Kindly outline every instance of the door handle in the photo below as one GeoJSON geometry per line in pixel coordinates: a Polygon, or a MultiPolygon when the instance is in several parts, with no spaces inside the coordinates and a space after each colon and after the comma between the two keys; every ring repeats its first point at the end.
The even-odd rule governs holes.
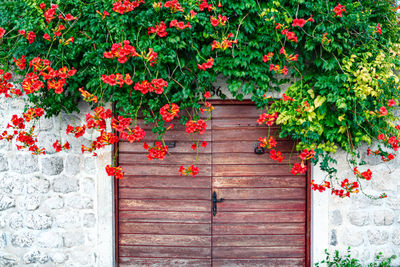
{"type": "Polygon", "coordinates": [[[217,203],[223,202],[224,200],[224,198],[217,199],[217,195],[215,191],[214,191],[212,195],[212,208],[213,216],[216,216],[217,210],[217,203]]]}

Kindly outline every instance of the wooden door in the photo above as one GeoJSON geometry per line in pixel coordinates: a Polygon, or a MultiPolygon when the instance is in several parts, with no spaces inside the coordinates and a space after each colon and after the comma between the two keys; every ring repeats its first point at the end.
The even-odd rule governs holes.
{"type": "Polygon", "coordinates": [[[259,126],[256,121],[259,113],[254,106],[246,105],[216,105],[212,120],[212,190],[216,192],[218,198],[224,198],[223,202],[217,204],[217,213],[212,219],[212,266],[304,266],[306,250],[306,176],[291,176],[287,162],[295,160],[296,155],[291,154],[293,142],[286,140],[279,140],[278,146],[285,156],[285,161],[280,164],[270,159],[268,154],[256,155],[253,146],[257,139],[267,135],[267,128],[259,126]]]}
{"type": "MultiPolygon", "coordinates": [[[[285,156],[285,162],[280,164],[269,159],[268,154],[255,155],[253,146],[257,139],[267,134],[267,128],[259,126],[256,122],[259,113],[253,105],[230,105],[224,103],[216,106],[203,138],[208,142],[208,147],[200,152],[198,162],[200,173],[196,178],[178,176],[179,165],[193,164],[195,155],[191,149],[190,136],[184,132],[184,126],[177,126],[175,130],[166,136],[166,142],[176,142],[176,146],[169,149],[170,155],[163,161],[148,161],[142,143],[133,144],[122,142],[119,149],[119,163],[126,172],[125,178],[118,182],[116,192],[117,216],[116,232],[118,239],[118,261],[121,266],[304,266],[306,262],[306,243],[307,215],[306,176],[294,176],[290,174],[288,164],[293,145],[290,140],[278,140],[278,146],[285,156]],[[225,200],[217,205],[217,213],[213,217],[211,196],[213,192],[225,200]]],[[[149,133],[145,139],[150,142],[153,138],[149,133]]],[[[297,155],[292,155],[291,163],[297,155]]]]}
{"type": "MultiPolygon", "coordinates": [[[[163,161],[157,160],[149,161],[143,148],[143,142],[131,144],[126,142],[120,143],[119,162],[125,172],[125,177],[118,182],[119,213],[118,218],[119,246],[119,262],[121,266],[211,266],[211,145],[201,151],[198,158],[198,163],[201,173],[196,178],[179,176],[179,166],[193,164],[196,154],[191,148],[191,138],[185,131],[185,127],[176,122],[173,131],[165,136],[165,143],[175,142],[175,148],[170,143],[169,154],[163,161]]],[[[211,124],[202,137],[207,141],[211,141],[211,124]]],[[[147,126],[145,141],[151,143],[154,137],[147,126]]],[[[145,126],[140,121],[140,126],[145,126]]]]}

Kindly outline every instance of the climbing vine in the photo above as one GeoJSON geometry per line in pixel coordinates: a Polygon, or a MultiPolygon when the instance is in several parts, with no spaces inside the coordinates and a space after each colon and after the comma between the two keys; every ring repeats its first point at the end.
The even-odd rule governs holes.
{"type": "MultiPolygon", "coordinates": [[[[82,153],[93,153],[107,145],[116,145],[120,139],[135,142],[142,140],[147,133],[137,124],[138,116],[143,116],[146,123],[155,123],[152,131],[158,135],[154,143],[144,145],[149,160],[162,159],[169,153],[162,136],[173,129],[172,120],[179,119],[193,139],[192,150],[198,150],[208,145],[201,139],[214,108],[209,100],[217,78],[225,77],[231,94],[239,100],[248,95],[260,110],[259,124],[281,127],[280,135],[260,137],[258,145],[266,148],[271,159],[281,162],[285,160],[275,141],[278,137],[290,137],[297,141],[298,162],[290,163],[291,173],[295,175],[306,172],[306,161],[318,162],[327,175],[312,183],[312,189],[322,191],[329,189],[334,194],[344,198],[360,191],[360,183],[374,178],[371,170],[365,168],[357,149],[363,144],[369,144],[368,155],[387,161],[393,160],[400,144],[400,126],[396,124],[395,112],[399,102],[399,44],[398,7],[390,0],[338,1],[310,0],[259,1],[195,0],[148,1],[142,0],[61,0],[47,1],[26,0],[1,2],[0,7],[0,94],[7,98],[26,97],[31,101],[22,115],[15,115],[0,138],[8,141],[17,140],[18,149],[27,149],[34,154],[45,154],[45,149],[36,146],[35,128],[28,123],[42,116],[54,116],[64,112],[78,111],[78,102],[83,99],[93,105],[93,112],[86,115],[85,125],[68,125],[66,133],[79,138],[90,128],[99,134],[90,146],[82,146],[82,153]],[[354,177],[338,177],[332,156],[339,148],[349,152],[349,164],[354,171],[354,177]],[[269,93],[281,90],[288,82],[289,86],[279,99],[272,99],[269,93]],[[113,111],[104,107],[107,102],[116,103],[113,111]],[[112,130],[107,128],[107,121],[111,122],[112,130]],[[374,142],[379,145],[372,150],[374,142]]],[[[180,175],[196,175],[201,172],[195,163],[190,166],[180,166],[180,175]]],[[[106,171],[111,176],[122,179],[124,174],[121,166],[107,166],[106,171]]],[[[70,149],[69,143],[56,140],[53,147],[58,151],[70,149]]]]}

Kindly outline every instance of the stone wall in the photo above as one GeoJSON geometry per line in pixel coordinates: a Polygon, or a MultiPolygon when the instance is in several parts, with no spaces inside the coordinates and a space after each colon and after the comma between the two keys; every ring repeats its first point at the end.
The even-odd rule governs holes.
{"type": "MultiPolygon", "coordinates": [[[[329,193],[314,192],[312,204],[313,210],[313,245],[314,261],[325,258],[323,252],[326,247],[330,251],[338,250],[345,252],[350,245],[352,251],[352,255],[359,258],[365,264],[372,262],[379,251],[386,257],[393,255],[400,257],[400,153],[393,162],[383,163],[378,157],[368,156],[363,152],[363,158],[368,164],[359,168],[360,172],[370,168],[374,175],[370,182],[366,181],[362,184],[365,191],[377,195],[383,192],[387,192],[388,198],[379,200],[372,200],[361,194],[343,199],[329,196],[329,193]]],[[[338,161],[339,178],[353,177],[353,173],[346,161],[346,155],[342,152],[334,156],[338,161]]],[[[313,178],[317,179],[323,175],[317,166],[313,168],[313,178]]],[[[393,266],[400,266],[400,259],[396,259],[393,266]]],[[[359,151],[366,151],[365,147],[359,151]]]]}
{"type": "MultiPolygon", "coordinates": [[[[81,144],[87,144],[91,138],[90,133],[79,139],[65,135],[66,124],[79,125],[88,111],[88,106],[82,105],[80,114],[68,115],[62,115],[56,118],[46,119],[41,119],[37,127],[39,147],[46,147],[47,154],[42,156],[33,156],[29,152],[17,151],[14,144],[9,144],[5,141],[0,141],[0,266],[113,266],[112,228],[113,222],[112,213],[112,179],[105,174],[104,165],[110,164],[111,150],[104,150],[97,159],[89,155],[82,155],[80,150],[81,144]],[[56,153],[52,146],[53,142],[60,138],[64,141],[68,140],[72,147],[71,151],[56,153]]],[[[0,129],[2,133],[13,114],[22,114],[24,103],[22,99],[11,100],[0,97],[0,129]]]]}

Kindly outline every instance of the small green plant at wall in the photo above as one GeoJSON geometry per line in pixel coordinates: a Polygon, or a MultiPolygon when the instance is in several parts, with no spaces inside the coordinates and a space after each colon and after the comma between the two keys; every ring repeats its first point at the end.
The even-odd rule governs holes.
{"type": "MultiPolygon", "coordinates": [[[[328,266],[329,267],[361,267],[366,266],[361,264],[359,260],[351,256],[351,250],[349,246],[346,255],[340,254],[338,250],[335,251],[333,255],[329,253],[327,249],[325,249],[326,258],[320,262],[316,263],[315,266],[320,267],[328,266]]],[[[373,263],[369,263],[367,266],[370,267],[388,267],[392,266],[391,264],[392,260],[397,259],[396,255],[392,255],[391,257],[387,258],[382,258],[382,252],[379,252],[376,256],[373,263]]]]}
{"type": "MultiPolygon", "coordinates": [[[[226,77],[229,92],[240,101],[248,94],[260,110],[259,124],[270,127],[269,135],[259,137],[259,146],[266,148],[268,157],[278,162],[287,162],[292,175],[305,174],[307,161],[317,164],[327,173],[326,177],[315,177],[311,185],[313,190],[322,192],[329,190],[334,196],[345,197],[364,191],[362,185],[374,178],[372,171],[366,167],[358,149],[363,143],[370,146],[366,152],[370,157],[379,157],[384,163],[393,160],[400,145],[400,130],[395,113],[400,101],[398,72],[400,65],[400,39],[398,6],[389,0],[337,1],[313,0],[251,1],[211,0],[172,0],[168,1],[128,0],[25,0],[21,1],[1,1],[0,9],[0,96],[8,98],[26,96],[31,101],[23,114],[15,114],[0,139],[17,142],[18,149],[26,149],[37,155],[46,153],[45,149],[37,147],[35,129],[25,122],[36,121],[42,116],[54,116],[64,112],[78,111],[78,102],[83,99],[93,106],[94,111],[86,116],[84,125],[68,125],[65,133],[80,138],[88,129],[94,129],[98,136],[89,146],[82,146],[82,152],[97,155],[96,151],[108,145],[116,145],[121,140],[138,143],[147,134],[137,122],[139,115],[144,116],[144,122],[155,125],[151,131],[158,136],[154,142],[143,144],[149,160],[163,160],[168,153],[168,148],[163,140],[164,134],[173,130],[172,121],[179,119],[193,139],[191,148],[197,152],[208,145],[202,139],[213,109],[209,99],[214,90],[214,82],[221,76],[226,77]],[[289,162],[279,150],[276,139],[287,137],[296,140],[299,154],[295,162],[289,162]],[[348,177],[338,176],[333,155],[340,148],[348,153],[348,163],[354,174],[348,177]],[[281,90],[281,85],[290,81],[290,85],[280,99],[270,99],[268,93],[281,90]],[[103,107],[108,102],[117,104],[113,111],[103,107]],[[112,131],[105,126],[111,122],[112,131]]],[[[177,168],[177,173],[194,177],[202,171],[195,163],[177,168]]],[[[123,179],[123,168],[114,164],[106,167],[107,174],[123,179]]],[[[60,140],[53,140],[56,151],[69,149],[69,144],[60,140]]],[[[387,194],[381,193],[370,198],[384,198],[387,194]]]]}

